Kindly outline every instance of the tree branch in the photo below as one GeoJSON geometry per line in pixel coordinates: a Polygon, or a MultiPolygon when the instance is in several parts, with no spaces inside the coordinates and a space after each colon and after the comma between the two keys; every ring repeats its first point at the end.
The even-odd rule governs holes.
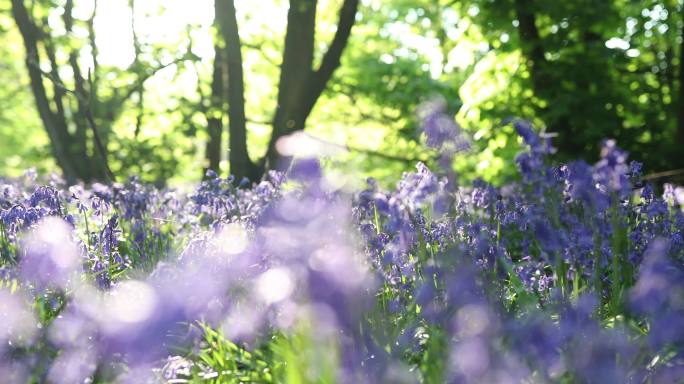
{"type": "MultiPolygon", "coordinates": [[[[133,66],[138,68],[140,63],[141,47],[136,27],[136,23],[135,0],[129,0],[129,7],[131,11],[131,22],[130,26],[133,38],[134,58],[133,66]]],[[[145,90],[144,83],[140,81],[134,92],[138,94],[135,128],[134,131],[134,137],[138,137],[142,129],[144,114],[144,106],[145,90]]]]}
{"type": "Polygon", "coordinates": [[[279,156],[275,150],[275,144],[280,137],[289,133],[303,129],[305,117],[302,113],[302,101],[310,85],[314,53],[317,0],[290,0],[290,6],[288,11],[286,32],[278,86],[278,97],[273,126],[273,132],[269,145],[268,158],[270,166],[275,166],[279,156]]]}
{"type": "Polygon", "coordinates": [[[359,4],[359,0],[345,0],[339,12],[339,19],[336,33],[331,44],[326,52],[318,69],[311,74],[311,80],[308,85],[307,92],[304,102],[304,120],[310,114],[317,100],[325,89],[327,84],[334,72],[340,65],[341,56],[348,42],[355,19],[359,4]]]}
{"type": "MultiPolygon", "coordinates": [[[[54,83],[54,85],[66,93],[73,95],[79,102],[79,104],[83,105],[83,112],[87,122],[92,131],[94,140],[98,151],[103,161],[103,166],[106,172],[106,176],[112,181],[116,181],[116,179],[108,164],[107,156],[107,152],[102,142],[98,132],[97,126],[92,113],[90,98],[90,95],[82,94],[79,91],[71,89],[67,87],[56,79],[52,77],[50,73],[38,68],[40,73],[54,83]]],[[[89,70],[88,78],[88,82],[92,84],[92,78],[89,70]]]]}
{"type": "MultiPolygon", "coordinates": [[[[85,101],[85,97],[77,97],[78,107],[81,116],[75,114],[73,119],[76,126],[76,133],[73,141],[70,145],[78,145],[78,150],[82,153],[86,153],[87,143],[87,123],[86,111],[89,107],[85,105],[90,103],[85,101]]],[[[68,61],[72,70],[76,94],[86,96],[85,82],[78,61],[78,53],[72,49],[68,55],[68,61]]],[[[63,19],[67,36],[71,35],[74,23],[72,12],[73,10],[73,0],[67,0],[64,8],[63,19]]],[[[56,85],[63,84],[59,77],[55,77],[58,81],[53,83],[56,85]]],[[[76,164],[77,167],[82,167],[86,164],[76,164]]],[[[81,169],[88,169],[86,167],[81,169]]]]}
{"type": "Polygon", "coordinates": [[[677,169],[666,171],[657,172],[645,175],[642,179],[646,181],[649,180],[654,180],[671,177],[675,176],[684,175],[684,168],[680,169],[677,169]]]}
{"type": "MultiPolygon", "coordinates": [[[[59,67],[57,62],[55,50],[51,40],[47,39],[42,44],[50,65],[50,72],[51,76],[59,81],[59,83],[62,83],[61,77],[59,73],[59,67]]],[[[63,99],[64,97],[64,91],[53,85],[53,100],[57,109],[56,114],[60,121],[66,122],[64,103],[63,99]]],[[[36,61],[35,65],[40,65],[36,61]]]]}
{"type": "Polygon", "coordinates": [[[242,46],[246,48],[254,50],[260,53],[263,58],[270,64],[277,67],[279,64],[275,59],[267,55],[261,44],[258,44],[242,42],[242,46]]]}
{"type": "MultiPolygon", "coordinates": [[[[92,131],[95,142],[103,162],[103,164],[106,174],[110,181],[115,182],[116,180],[115,176],[110,167],[109,167],[107,151],[105,147],[102,142],[98,132],[97,126],[94,119],[91,108],[92,103],[92,99],[89,99],[85,106],[85,112],[86,118],[92,131]]],[[[88,82],[92,88],[92,76],[89,70],[88,77],[88,82]]],[[[92,97],[92,92],[89,96],[92,97]]]]}
{"type": "Polygon", "coordinates": [[[97,95],[97,76],[99,63],[98,62],[99,51],[98,47],[96,43],[96,37],[95,32],[94,21],[97,15],[98,0],[93,0],[93,10],[87,22],[89,42],[91,46],[91,55],[93,62],[93,84],[94,88],[91,90],[97,95]]]}
{"type": "Polygon", "coordinates": [[[190,60],[195,61],[199,59],[193,55],[186,54],[182,57],[174,59],[170,62],[162,64],[156,67],[142,75],[128,88],[120,100],[122,104],[126,100],[127,100],[148,80],[156,75],[160,71],[171,66],[190,60]]]}
{"type": "Polygon", "coordinates": [[[341,144],[330,141],[324,139],[307,133],[303,133],[308,137],[323,144],[339,148],[347,151],[359,153],[369,156],[381,158],[387,160],[401,162],[405,163],[414,164],[418,162],[424,162],[427,160],[413,157],[407,157],[389,154],[373,150],[366,148],[362,148],[351,146],[347,144],[341,144]]]}
{"type": "MultiPolygon", "coordinates": [[[[340,86],[334,90],[339,93],[348,98],[351,102],[356,108],[356,110],[363,119],[381,122],[382,123],[399,123],[402,119],[401,113],[397,116],[392,116],[384,112],[381,112],[380,115],[374,115],[363,111],[360,106],[361,104],[358,99],[354,94],[356,87],[350,84],[339,83],[336,85],[340,86]],[[343,89],[346,87],[348,89],[343,89]]],[[[362,122],[363,120],[359,121],[362,122]]]]}

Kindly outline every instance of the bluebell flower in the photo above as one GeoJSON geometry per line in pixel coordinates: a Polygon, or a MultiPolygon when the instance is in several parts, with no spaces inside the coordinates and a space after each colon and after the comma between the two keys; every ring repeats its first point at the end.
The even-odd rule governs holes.
{"type": "Polygon", "coordinates": [[[72,227],[62,220],[56,217],[48,217],[40,222],[37,227],[30,231],[24,242],[20,262],[20,269],[22,277],[33,284],[37,289],[42,291],[48,288],[61,289],[65,288],[73,276],[78,272],[80,265],[80,257],[76,245],[72,240],[72,227]]]}
{"type": "Polygon", "coordinates": [[[449,116],[446,112],[446,101],[439,99],[422,104],[418,110],[418,116],[421,127],[426,137],[426,143],[430,148],[442,149],[458,142],[461,129],[452,116],[449,116]]]}

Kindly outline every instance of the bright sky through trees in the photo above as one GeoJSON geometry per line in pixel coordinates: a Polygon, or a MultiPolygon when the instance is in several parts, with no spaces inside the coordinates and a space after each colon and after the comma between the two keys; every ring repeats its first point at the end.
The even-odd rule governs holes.
{"type": "MultiPolygon", "coordinates": [[[[132,62],[134,57],[133,34],[130,26],[135,16],[135,29],[142,43],[165,43],[169,44],[180,43],[187,35],[188,26],[192,26],[193,52],[204,59],[214,56],[210,29],[214,16],[213,0],[147,0],[135,2],[135,9],[132,13],[128,0],[107,0],[98,2],[98,15],[95,24],[98,45],[107,48],[100,51],[99,60],[104,64],[124,68],[132,62]]],[[[239,3],[237,8],[241,23],[241,34],[246,37],[261,32],[264,24],[277,31],[285,27],[287,4],[281,1],[244,1],[239,3]]],[[[86,19],[92,11],[93,0],[77,2],[74,14],[77,18],[86,19]]],[[[52,16],[56,20],[61,16],[56,13],[52,16]]]]}
{"type": "MultiPolygon", "coordinates": [[[[204,59],[213,57],[212,40],[206,37],[210,36],[214,13],[213,0],[148,0],[136,2],[133,14],[127,0],[108,0],[98,2],[98,15],[96,22],[97,45],[108,48],[101,51],[99,58],[102,63],[124,68],[132,62],[134,57],[133,34],[130,27],[134,15],[136,31],[142,43],[179,43],[186,38],[188,25],[195,27],[191,32],[193,39],[193,52],[204,59]]],[[[266,0],[264,1],[243,1],[236,4],[240,25],[240,33],[245,38],[262,33],[265,26],[276,32],[283,30],[286,23],[287,3],[282,1],[266,0]]],[[[416,35],[404,21],[389,24],[383,33],[404,41],[405,48],[397,54],[406,56],[410,55],[410,50],[415,50],[433,59],[429,69],[436,79],[440,74],[444,58],[436,37],[416,35]]],[[[455,68],[464,69],[472,58],[472,49],[480,49],[484,48],[471,46],[452,51],[445,67],[449,71],[455,68]]],[[[75,11],[76,17],[85,18],[92,12],[93,0],[76,3],[80,6],[75,11]]],[[[429,26],[429,20],[415,10],[406,16],[406,22],[412,23],[420,19],[429,26]]],[[[463,34],[469,23],[464,23],[449,33],[450,38],[456,39],[463,34]]],[[[445,13],[445,22],[455,24],[458,20],[458,15],[454,11],[445,13]]],[[[365,0],[364,3],[379,7],[382,2],[375,0],[365,0]]],[[[322,1],[322,8],[326,8],[328,1],[322,1]]],[[[391,56],[387,55],[384,60],[391,61],[391,56]]]]}

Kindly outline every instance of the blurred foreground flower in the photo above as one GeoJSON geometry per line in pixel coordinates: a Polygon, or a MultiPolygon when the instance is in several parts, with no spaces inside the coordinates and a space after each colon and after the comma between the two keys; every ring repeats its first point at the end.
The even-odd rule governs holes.
{"type": "Polygon", "coordinates": [[[72,240],[73,234],[73,227],[58,217],[48,217],[43,219],[33,228],[28,231],[24,240],[23,251],[20,260],[20,269],[22,277],[35,285],[37,289],[54,288],[65,288],[71,279],[79,270],[82,260],[76,245],[72,240]]]}

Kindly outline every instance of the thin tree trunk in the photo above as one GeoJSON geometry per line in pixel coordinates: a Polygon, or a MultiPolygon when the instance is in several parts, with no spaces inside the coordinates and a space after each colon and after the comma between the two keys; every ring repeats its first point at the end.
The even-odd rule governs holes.
{"type": "MultiPolygon", "coordinates": [[[[130,26],[133,38],[132,40],[134,52],[134,58],[132,66],[136,71],[140,71],[141,67],[140,63],[141,47],[136,26],[136,16],[135,11],[136,5],[135,0],[129,0],[128,5],[131,11],[131,24],[130,26]]],[[[144,83],[139,82],[136,87],[135,92],[138,97],[136,108],[136,121],[134,131],[134,138],[138,137],[142,129],[144,117],[144,111],[145,107],[144,103],[145,99],[145,88],[144,83]]]]}
{"type": "MultiPolygon", "coordinates": [[[[92,104],[96,98],[86,84],[87,80],[83,76],[78,59],[78,51],[70,50],[68,59],[74,80],[74,90],[78,105],[78,113],[72,115],[76,128],[75,140],[69,144],[72,157],[82,159],[80,173],[82,179],[87,181],[92,179],[103,180],[108,177],[108,155],[104,145],[100,140],[98,129],[93,115],[92,104]],[[92,131],[93,141],[92,154],[88,153],[87,138],[87,133],[89,126],[92,131]]],[[[73,0],[66,0],[63,17],[67,34],[72,34],[74,22],[72,11],[74,6],[73,0]]]]}
{"type": "Polygon", "coordinates": [[[93,0],[93,10],[90,16],[87,21],[87,25],[88,33],[89,43],[91,47],[91,57],[93,64],[93,68],[92,72],[93,76],[93,89],[90,91],[97,95],[97,89],[95,85],[99,84],[98,83],[98,76],[97,78],[99,64],[98,59],[99,54],[99,50],[96,41],[96,36],[95,32],[94,21],[97,15],[98,4],[98,0],[93,0]]]}
{"type": "MultiPolygon", "coordinates": [[[[684,146],[684,23],[683,21],[680,35],[682,39],[680,46],[679,71],[678,75],[679,79],[678,112],[677,123],[677,136],[678,142],[680,146],[684,146]]],[[[684,19],[684,6],[682,6],[680,10],[680,14],[682,19],[684,19]]]]}
{"type": "Polygon", "coordinates": [[[212,79],[210,104],[205,114],[207,117],[209,140],[206,147],[206,156],[208,163],[208,169],[219,172],[222,146],[223,116],[223,103],[224,83],[223,79],[225,62],[222,58],[223,53],[220,47],[216,44],[215,49],[215,55],[213,73],[212,79]]]}
{"type": "MultiPolygon", "coordinates": [[[[85,161],[80,161],[76,164],[79,168],[78,172],[83,179],[90,179],[94,174],[92,171],[93,164],[97,164],[88,156],[87,135],[87,122],[84,115],[85,110],[84,101],[77,97],[78,113],[72,113],[72,118],[76,128],[73,138],[68,144],[69,148],[69,152],[73,155],[78,154],[83,157],[85,161]]],[[[78,60],[77,53],[72,51],[69,54],[68,60],[73,74],[74,84],[74,90],[77,95],[86,95],[85,87],[78,60]]],[[[73,27],[73,18],[72,14],[73,6],[73,0],[67,0],[64,8],[63,19],[67,34],[71,34],[73,27]]],[[[56,89],[64,82],[54,85],[56,89]]]]}

